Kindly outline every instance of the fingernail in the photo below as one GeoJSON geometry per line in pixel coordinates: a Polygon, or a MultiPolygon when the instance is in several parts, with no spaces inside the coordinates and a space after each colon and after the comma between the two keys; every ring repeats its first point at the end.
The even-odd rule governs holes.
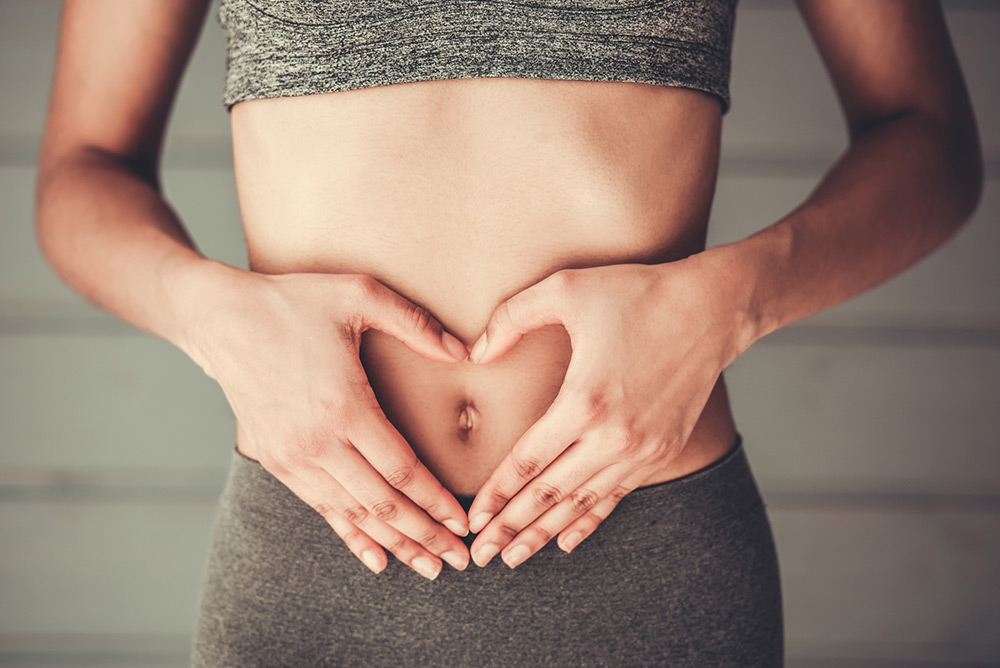
{"type": "Polygon", "coordinates": [[[474,346],[468,358],[474,363],[478,363],[486,349],[488,344],[488,340],[485,332],[474,346]]]}
{"type": "Polygon", "coordinates": [[[413,568],[419,572],[420,574],[429,579],[433,580],[440,574],[440,568],[429,557],[421,556],[414,559],[412,563],[413,568]]]}
{"type": "Polygon", "coordinates": [[[492,517],[492,514],[485,512],[479,512],[470,522],[470,531],[477,534],[489,521],[492,517]]]}
{"type": "Polygon", "coordinates": [[[563,543],[563,548],[565,552],[570,553],[581,541],[583,537],[582,532],[576,531],[569,534],[563,543]]]}
{"type": "Polygon", "coordinates": [[[459,340],[448,332],[443,331],[441,337],[442,342],[451,354],[459,361],[463,361],[468,357],[469,352],[465,345],[459,340]]]}
{"type": "Polygon", "coordinates": [[[366,550],[361,553],[362,560],[375,574],[380,573],[383,567],[376,553],[371,550],[366,550]]]}
{"type": "Polygon", "coordinates": [[[458,521],[453,519],[445,519],[444,524],[450,531],[458,536],[466,536],[469,532],[469,528],[466,527],[458,521]]]}
{"type": "Polygon", "coordinates": [[[472,556],[476,564],[481,567],[485,566],[496,554],[499,550],[499,546],[494,543],[486,543],[472,556]]]}
{"type": "Polygon", "coordinates": [[[440,556],[456,570],[464,570],[468,565],[468,555],[457,551],[447,551],[440,556]]]}
{"type": "Polygon", "coordinates": [[[514,568],[525,560],[529,555],[531,551],[529,546],[521,544],[511,549],[504,560],[510,568],[514,568]]]}

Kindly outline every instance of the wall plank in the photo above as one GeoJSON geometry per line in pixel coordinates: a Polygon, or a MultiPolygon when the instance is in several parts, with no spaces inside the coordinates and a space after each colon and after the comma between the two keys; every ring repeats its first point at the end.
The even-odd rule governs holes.
{"type": "MultiPolygon", "coordinates": [[[[0,5],[0,78],[6,90],[17,92],[0,97],[0,163],[33,164],[47,103],[55,60],[61,0],[4,0],[0,5]]],[[[221,149],[229,138],[228,117],[220,101],[225,73],[224,32],[213,16],[219,0],[213,0],[213,14],[209,16],[186,73],[170,125],[167,155],[173,151],[172,142],[179,139],[182,147],[196,152],[207,139],[221,149]]]]}
{"type": "MultiPolygon", "coordinates": [[[[104,317],[103,313],[93,308],[79,295],[67,287],[43,258],[35,236],[33,194],[35,174],[31,167],[0,167],[0,202],[4,203],[0,213],[0,317],[27,315],[81,315],[104,317]]],[[[164,174],[164,189],[167,198],[191,233],[198,248],[206,255],[239,267],[247,268],[246,251],[232,170],[207,170],[190,168],[164,174]]]]}
{"type": "MultiPolygon", "coordinates": [[[[726,153],[834,157],[847,138],[831,84],[794,4],[742,0],[738,6],[734,40],[731,85],[733,107],[725,122],[724,143],[726,153]]],[[[6,0],[0,4],[0,80],[19,94],[0,98],[0,161],[31,161],[46,101],[54,59],[59,0],[6,0]]],[[[228,162],[228,117],[221,103],[225,63],[225,34],[215,17],[216,1],[208,18],[175,107],[166,154],[169,165],[175,160],[186,165],[210,154],[217,164],[228,162]]],[[[995,35],[1000,31],[1000,12],[994,4],[944,1],[946,16],[980,119],[984,144],[989,155],[1000,153],[1000,127],[996,115],[1000,105],[1000,83],[993,69],[995,35]]]]}
{"type": "MultiPolygon", "coordinates": [[[[943,245],[903,273],[868,292],[807,319],[810,325],[894,326],[971,327],[997,329],[1000,325],[1000,302],[995,291],[1000,284],[1000,264],[995,257],[1000,244],[1000,178],[987,180],[980,207],[963,228],[943,245]]],[[[819,182],[819,176],[806,175],[774,177],[743,175],[722,176],[718,183],[709,226],[708,245],[712,246],[742,239],[782,218],[804,201],[819,182]]]]}
{"type": "MultiPolygon", "coordinates": [[[[1000,513],[906,512],[857,509],[805,510],[769,508],[782,566],[789,652],[792,656],[822,658],[841,657],[943,660],[1000,660],[1000,642],[994,633],[1000,622],[994,594],[1000,589],[1000,513]]],[[[0,554],[5,605],[0,608],[0,639],[29,634],[137,635],[182,637],[190,632],[203,558],[206,554],[212,511],[211,505],[165,504],[122,506],[116,504],[0,503],[0,530],[7,546],[0,554]]]]}
{"type": "Polygon", "coordinates": [[[123,337],[95,335],[91,338],[34,335],[4,337],[0,346],[0,377],[11,380],[0,384],[0,422],[4,425],[0,467],[48,467],[73,470],[130,469],[141,467],[189,469],[193,467],[222,468],[235,441],[235,423],[227,401],[219,386],[174,346],[153,337],[123,337]]]}
{"type": "MultiPolygon", "coordinates": [[[[894,347],[862,345],[769,344],[765,338],[751,349],[726,372],[737,422],[760,463],[760,475],[789,484],[822,484],[824,488],[945,492],[995,489],[1000,479],[1000,456],[994,424],[996,397],[1000,395],[1000,348],[894,347]]],[[[0,385],[0,423],[5,425],[0,467],[37,467],[97,472],[138,468],[217,469],[223,467],[235,435],[231,410],[220,388],[177,349],[152,337],[94,336],[89,337],[9,336],[0,339],[0,376],[19,380],[0,385]]]]}
{"type": "MultiPolygon", "coordinates": [[[[1000,301],[996,297],[996,286],[1000,286],[1000,262],[995,261],[1000,240],[1000,178],[988,179],[982,202],[973,219],[942,247],[901,275],[867,293],[807,320],[811,325],[968,327],[1000,330],[1000,301]]],[[[86,314],[104,318],[61,282],[39,253],[32,225],[32,170],[25,168],[0,168],[0,201],[6,202],[0,220],[0,317],[37,314],[60,315],[86,314]]],[[[246,250],[232,171],[220,170],[182,169],[165,174],[165,191],[203,254],[246,269],[246,250]]],[[[719,178],[709,231],[709,246],[737,240],[776,221],[799,205],[817,184],[819,176],[770,176],[732,175],[719,178]]]]}
{"type": "Polygon", "coordinates": [[[31,634],[99,634],[189,635],[192,629],[203,565],[207,553],[213,507],[208,504],[174,504],[56,503],[0,503],[0,531],[6,545],[0,553],[4,605],[0,607],[0,633],[8,635],[31,634]]]}
{"type": "Polygon", "coordinates": [[[759,474],[775,482],[775,487],[882,491],[994,493],[997,489],[996,471],[1000,471],[1000,453],[994,419],[1000,388],[1000,349],[857,346],[767,345],[764,339],[737,360],[727,373],[735,418],[757,460],[759,474]]]}
{"type": "MultiPolygon", "coordinates": [[[[732,59],[731,92],[733,103],[724,125],[724,150],[728,153],[742,155],[773,155],[834,157],[846,144],[847,137],[834,91],[821,59],[794,4],[783,2],[745,2],[741,0],[737,13],[732,59]]],[[[1000,84],[992,64],[996,59],[995,37],[1000,29],[1000,6],[995,3],[964,3],[945,0],[942,4],[950,32],[978,116],[985,152],[995,156],[1000,148],[1000,125],[997,114],[1000,109],[1000,84]]]]}
{"type": "Polygon", "coordinates": [[[779,553],[786,610],[786,636],[790,655],[820,658],[849,657],[860,659],[916,659],[960,665],[962,661],[1000,661],[1000,612],[995,597],[1000,588],[1000,515],[995,513],[935,512],[890,512],[860,509],[802,510],[770,510],[779,553]]]}

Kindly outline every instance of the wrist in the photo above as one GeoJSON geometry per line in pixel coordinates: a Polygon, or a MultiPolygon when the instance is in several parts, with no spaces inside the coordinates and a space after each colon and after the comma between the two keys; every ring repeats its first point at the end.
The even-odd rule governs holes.
{"type": "Polygon", "coordinates": [[[207,345],[210,339],[209,332],[215,319],[220,313],[220,307],[232,299],[226,295],[239,286],[249,271],[200,255],[187,254],[164,263],[164,283],[175,325],[171,341],[203,369],[208,370],[207,345]]]}
{"type": "Polygon", "coordinates": [[[759,269],[756,257],[745,248],[735,243],[712,247],[689,257],[704,278],[711,286],[709,292],[713,300],[719,307],[731,333],[730,349],[725,363],[726,367],[769,331],[766,313],[762,306],[758,285],[759,269]]]}

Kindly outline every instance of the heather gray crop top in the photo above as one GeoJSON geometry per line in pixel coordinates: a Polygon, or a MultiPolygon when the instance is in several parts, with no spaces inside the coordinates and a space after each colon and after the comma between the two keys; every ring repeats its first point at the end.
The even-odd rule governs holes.
{"type": "Polygon", "coordinates": [[[227,34],[226,80],[222,99],[227,111],[238,101],[252,98],[294,96],[424,80],[496,77],[640,82],[697,89],[718,97],[724,115],[730,107],[729,86],[731,48],[737,0],[367,0],[220,0],[217,19],[227,34]]]}

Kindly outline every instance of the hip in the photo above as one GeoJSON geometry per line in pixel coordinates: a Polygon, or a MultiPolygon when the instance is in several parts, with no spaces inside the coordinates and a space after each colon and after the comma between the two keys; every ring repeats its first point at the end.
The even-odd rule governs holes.
{"type": "MultiPolygon", "coordinates": [[[[432,665],[673,666],[782,666],[783,626],[778,564],[769,522],[740,437],[721,458],[687,475],[634,490],[572,555],[561,552],[553,541],[515,570],[498,561],[461,571],[445,569],[435,581],[426,580],[393,559],[378,576],[368,571],[315,512],[254,461],[235,450],[213,530],[193,648],[195,666],[327,665],[332,666],[432,665]]],[[[459,495],[467,509],[472,497],[459,495]]]]}

